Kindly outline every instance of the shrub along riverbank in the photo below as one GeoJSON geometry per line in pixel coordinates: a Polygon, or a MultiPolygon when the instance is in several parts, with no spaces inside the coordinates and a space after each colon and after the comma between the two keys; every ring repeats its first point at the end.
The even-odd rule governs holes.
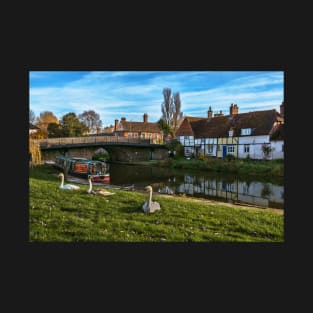
{"type": "Polygon", "coordinates": [[[81,190],[77,191],[63,190],[59,189],[60,179],[56,176],[57,172],[53,167],[45,165],[36,167],[30,169],[29,186],[29,241],[52,241],[71,242],[76,241],[83,242],[87,241],[120,242],[272,242],[283,242],[283,210],[249,208],[211,201],[196,200],[182,197],[153,195],[153,200],[159,202],[162,209],[150,215],[145,214],[141,209],[142,204],[146,201],[147,194],[132,191],[114,190],[115,194],[107,197],[87,194],[88,185],[80,185],[81,190]]]}
{"type": "Polygon", "coordinates": [[[179,158],[177,159],[171,159],[168,161],[169,165],[175,168],[192,168],[218,172],[241,174],[246,175],[279,176],[283,176],[284,172],[284,165],[283,160],[274,160],[270,161],[262,160],[256,160],[234,159],[226,160],[228,159],[207,158],[202,160],[200,159],[191,159],[179,158]]]}
{"type": "Polygon", "coordinates": [[[224,159],[210,158],[198,159],[194,158],[190,159],[184,158],[171,158],[164,161],[157,161],[137,162],[133,164],[139,165],[158,166],[175,168],[180,169],[196,169],[215,172],[219,173],[230,174],[238,174],[246,176],[282,177],[284,176],[284,160],[258,160],[236,159],[224,159]]]}

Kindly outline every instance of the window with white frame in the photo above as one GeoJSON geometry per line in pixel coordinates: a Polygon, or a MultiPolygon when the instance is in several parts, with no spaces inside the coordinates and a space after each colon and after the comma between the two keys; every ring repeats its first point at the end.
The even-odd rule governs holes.
{"type": "Polygon", "coordinates": [[[213,153],[213,144],[209,144],[208,143],[207,148],[208,153],[211,153],[209,154],[213,153]]]}
{"type": "Polygon", "coordinates": [[[132,133],[128,133],[128,138],[131,138],[132,137],[132,133]]]}
{"type": "Polygon", "coordinates": [[[154,133],[154,139],[157,139],[158,137],[158,133],[154,133]]]}
{"type": "Polygon", "coordinates": [[[133,133],[134,137],[134,138],[138,138],[138,133],[133,133]]]}
{"type": "Polygon", "coordinates": [[[234,153],[235,151],[235,146],[233,145],[229,145],[231,146],[227,146],[227,153],[234,153]]]}
{"type": "Polygon", "coordinates": [[[250,145],[248,144],[244,144],[244,153],[249,153],[250,151],[250,145]]]}
{"type": "Polygon", "coordinates": [[[145,139],[145,133],[143,131],[141,134],[141,139],[145,139]]]}
{"type": "Polygon", "coordinates": [[[193,153],[193,149],[190,147],[185,147],[184,150],[185,155],[187,155],[187,156],[193,153]]]}
{"type": "Polygon", "coordinates": [[[241,135],[251,135],[251,128],[244,128],[242,129],[241,130],[241,135]]]}

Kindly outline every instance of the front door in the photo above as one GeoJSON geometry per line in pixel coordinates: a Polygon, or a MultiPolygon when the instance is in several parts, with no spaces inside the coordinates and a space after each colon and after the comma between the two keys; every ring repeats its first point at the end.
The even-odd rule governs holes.
{"type": "Polygon", "coordinates": [[[224,158],[227,154],[227,146],[225,145],[223,145],[223,152],[222,157],[224,158]]]}

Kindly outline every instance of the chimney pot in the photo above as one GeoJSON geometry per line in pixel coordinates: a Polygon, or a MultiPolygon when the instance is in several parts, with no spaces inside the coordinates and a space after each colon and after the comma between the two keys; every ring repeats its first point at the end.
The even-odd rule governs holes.
{"type": "Polygon", "coordinates": [[[143,122],[146,123],[148,122],[148,114],[146,113],[144,113],[143,118],[143,122]]]}
{"type": "Polygon", "coordinates": [[[118,127],[118,121],[119,123],[118,119],[115,119],[114,131],[117,131],[118,127]]]}
{"type": "Polygon", "coordinates": [[[208,118],[212,118],[212,109],[210,105],[208,112],[208,118]]]}
{"type": "Polygon", "coordinates": [[[280,113],[284,118],[284,100],[280,106],[280,113]]]}

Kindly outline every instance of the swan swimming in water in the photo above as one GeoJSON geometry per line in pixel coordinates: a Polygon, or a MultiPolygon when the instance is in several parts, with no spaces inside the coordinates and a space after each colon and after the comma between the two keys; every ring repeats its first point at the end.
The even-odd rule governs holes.
{"type": "Polygon", "coordinates": [[[59,187],[61,189],[74,190],[78,190],[81,188],[78,186],[70,184],[65,184],[64,186],[64,175],[63,173],[59,173],[58,176],[59,177],[61,177],[61,183],[59,187]]]}
{"type": "Polygon", "coordinates": [[[90,176],[88,176],[89,188],[87,191],[87,193],[92,194],[97,194],[105,196],[110,195],[116,194],[111,192],[110,192],[105,189],[99,189],[99,188],[95,190],[92,190],[92,181],[90,176]]]}
{"type": "Polygon", "coordinates": [[[156,211],[161,209],[160,204],[158,202],[154,201],[152,201],[152,192],[153,190],[151,186],[146,186],[145,189],[145,191],[149,191],[148,200],[143,204],[142,208],[145,213],[152,213],[156,211]]]}

